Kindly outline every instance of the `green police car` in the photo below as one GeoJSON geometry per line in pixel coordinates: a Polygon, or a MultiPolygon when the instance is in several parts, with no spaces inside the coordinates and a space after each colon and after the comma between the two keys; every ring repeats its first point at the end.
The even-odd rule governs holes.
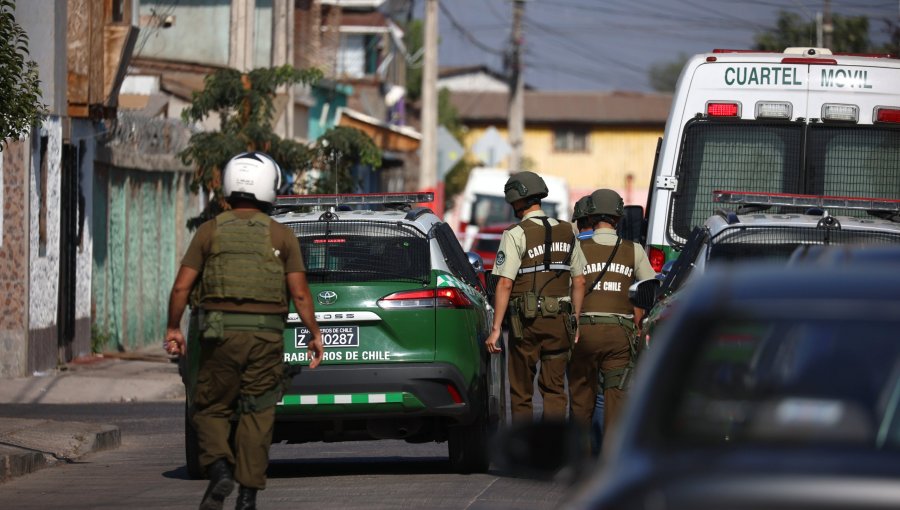
{"type": "MultiPolygon", "coordinates": [[[[284,334],[284,360],[295,372],[277,408],[273,442],[304,443],[383,439],[399,439],[414,443],[448,442],[450,466],[459,473],[488,470],[487,437],[503,413],[500,363],[489,356],[482,342],[489,334],[494,314],[485,289],[478,278],[477,256],[470,261],[451,228],[430,210],[411,206],[433,200],[431,193],[390,193],[386,194],[279,196],[272,218],[293,229],[300,242],[325,351],[323,363],[313,371],[303,369],[309,362],[306,343],[311,336],[292,306],[284,334]]],[[[197,337],[194,326],[189,331],[188,358],[181,364],[189,400],[199,360],[191,356],[197,337]]],[[[188,470],[192,476],[200,476],[195,432],[186,418],[186,449],[188,470]]]]}

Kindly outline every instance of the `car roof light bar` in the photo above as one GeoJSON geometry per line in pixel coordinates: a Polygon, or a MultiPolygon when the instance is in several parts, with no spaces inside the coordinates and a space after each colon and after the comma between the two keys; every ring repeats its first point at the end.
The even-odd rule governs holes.
{"type": "Polygon", "coordinates": [[[716,190],[713,194],[713,202],[746,205],[760,205],[832,208],[874,211],[881,211],[900,212],[900,200],[856,197],[846,197],[773,193],[751,192],[716,190]]]}
{"type": "Polygon", "coordinates": [[[302,206],[317,207],[324,207],[346,205],[361,205],[434,202],[434,192],[414,192],[410,193],[384,193],[350,194],[289,195],[276,196],[275,207],[298,207],[302,206]]]}

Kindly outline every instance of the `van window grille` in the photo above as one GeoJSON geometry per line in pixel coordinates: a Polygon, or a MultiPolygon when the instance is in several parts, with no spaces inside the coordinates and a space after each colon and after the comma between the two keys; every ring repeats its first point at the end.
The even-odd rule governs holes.
{"type": "Polygon", "coordinates": [[[681,152],[681,160],[677,171],[678,187],[673,200],[670,218],[670,235],[682,245],[694,226],[703,224],[721,205],[712,202],[713,190],[736,190],[758,192],[777,192],[798,193],[801,159],[802,125],[783,123],[729,122],[693,121],[686,126],[681,152]]]}
{"type": "MultiPolygon", "coordinates": [[[[900,197],[900,127],[876,125],[807,124],[797,123],[697,119],[688,123],[685,129],[677,171],[678,187],[674,195],[669,216],[669,236],[676,245],[682,245],[693,227],[701,224],[723,205],[712,203],[712,190],[730,190],[894,199],[900,197]]],[[[866,217],[866,211],[832,211],[832,214],[866,217]]],[[[783,208],[773,212],[796,212],[796,209],[783,208]]]]}
{"type": "Polygon", "coordinates": [[[881,244],[900,244],[900,232],[867,231],[842,229],[799,227],[748,227],[727,228],[711,238],[708,258],[712,260],[727,262],[747,261],[753,259],[764,259],[787,260],[797,247],[812,245],[881,244]]]}
{"type": "Polygon", "coordinates": [[[410,281],[422,283],[430,280],[430,251],[426,235],[410,225],[398,222],[346,221],[338,220],[300,222],[287,224],[298,237],[307,271],[307,278],[310,283],[339,282],[410,281]]]}

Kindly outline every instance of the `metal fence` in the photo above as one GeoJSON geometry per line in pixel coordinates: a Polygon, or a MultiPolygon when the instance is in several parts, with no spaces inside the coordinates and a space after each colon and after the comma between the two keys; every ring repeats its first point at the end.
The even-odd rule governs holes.
{"type": "Polygon", "coordinates": [[[881,244],[900,244],[900,232],[887,232],[879,231],[783,226],[749,227],[729,228],[712,237],[710,241],[709,259],[720,261],[745,261],[753,259],[766,259],[787,260],[797,247],[814,245],[881,244]]]}

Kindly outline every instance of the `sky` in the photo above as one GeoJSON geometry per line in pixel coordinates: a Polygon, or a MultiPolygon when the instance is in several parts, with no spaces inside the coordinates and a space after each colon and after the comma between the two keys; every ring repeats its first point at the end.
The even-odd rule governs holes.
{"type": "MultiPolygon", "coordinates": [[[[714,48],[747,49],[752,47],[754,33],[774,26],[780,9],[794,12],[811,21],[824,6],[824,0],[528,0],[525,7],[524,30],[525,83],[541,90],[617,90],[652,91],[647,74],[652,64],[672,62],[680,56],[706,52],[714,48]]],[[[440,47],[439,66],[484,65],[503,72],[503,51],[508,45],[512,16],[512,0],[442,0],[439,15],[440,47]]],[[[870,21],[870,37],[875,41],[885,40],[883,19],[899,20],[900,0],[831,0],[832,12],[848,16],[867,15],[870,21]]],[[[416,0],[417,17],[422,17],[424,0],[416,0]]]]}

